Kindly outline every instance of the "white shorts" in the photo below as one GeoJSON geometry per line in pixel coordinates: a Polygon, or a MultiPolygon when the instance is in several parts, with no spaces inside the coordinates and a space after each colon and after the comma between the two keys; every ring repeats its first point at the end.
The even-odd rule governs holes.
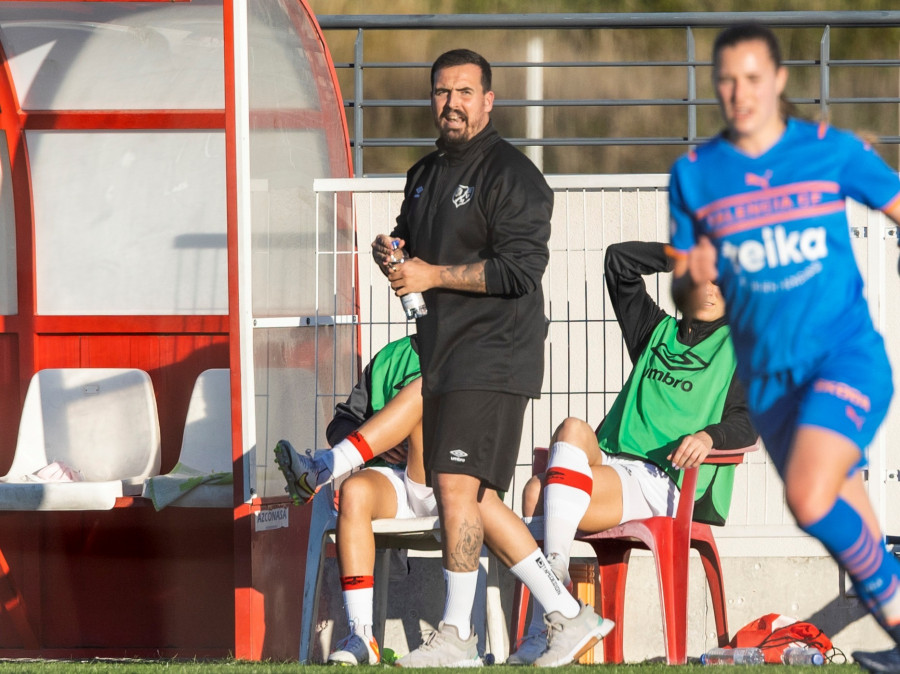
{"type": "Polygon", "coordinates": [[[409,479],[404,469],[382,466],[367,468],[367,470],[377,471],[386,477],[393,487],[396,495],[397,510],[396,519],[405,519],[437,515],[436,499],[432,489],[422,484],[415,483],[409,479]]]}
{"type": "Polygon", "coordinates": [[[621,479],[623,499],[621,523],[656,516],[674,516],[678,503],[679,491],[673,480],[659,467],[649,462],[603,453],[603,464],[613,468],[621,479]]]}

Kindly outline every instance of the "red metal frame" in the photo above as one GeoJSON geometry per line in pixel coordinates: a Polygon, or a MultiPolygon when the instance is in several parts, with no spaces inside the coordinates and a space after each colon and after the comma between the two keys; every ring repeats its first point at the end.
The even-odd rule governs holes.
{"type": "Polygon", "coordinates": [[[38,110],[20,111],[19,116],[21,127],[28,130],[69,130],[126,129],[149,130],[184,129],[223,129],[225,125],[225,110],[171,109],[173,110],[100,110],[83,111],[79,110],[38,110]]]}
{"type": "Polygon", "coordinates": [[[14,211],[16,235],[17,292],[18,318],[14,327],[18,357],[17,377],[19,382],[17,404],[24,402],[24,394],[33,369],[34,357],[33,340],[23,336],[33,334],[36,303],[34,290],[35,284],[33,208],[30,177],[30,169],[24,131],[21,124],[20,106],[4,48],[0,43],[0,127],[6,132],[11,170],[11,179],[15,198],[14,211]]]}
{"type": "MultiPolygon", "coordinates": [[[[189,2],[192,0],[31,0],[29,1],[42,2],[90,2],[103,2],[136,3],[159,2],[176,3],[189,2]]],[[[3,0],[5,2],[28,1],[30,0],[3,0]]]]}

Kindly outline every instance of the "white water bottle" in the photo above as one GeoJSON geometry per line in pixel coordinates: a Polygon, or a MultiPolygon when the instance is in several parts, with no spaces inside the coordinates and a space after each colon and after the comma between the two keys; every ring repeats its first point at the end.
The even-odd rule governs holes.
{"type": "Polygon", "coordinates": [[[712,649],[701,657],[701,663],[705,665],[746,665],[763,664],[765,661],[763,651],[758,648],[752,647],[750,648],[718,648],[712,649]]]}
{"type": "Polygon", "coordinates": [[[824,656],[818,649],[805,647],[790,647],[785,650],[782,655],[782,662],[787,665],[824,665],[824,656]]]}
{"type": "MultiPolygon", "coordinates": [[[[408,320],[422,317],[427,315],[427,308],[422,293],[415,292],[406,294],[400,298],[406,316],[408,320]]],[[[399,247],[399,241],[395,239],[391,243],[393,251],[392,258],[395,262],[402,264],[407,257],[405,250],[399,247]]]]}

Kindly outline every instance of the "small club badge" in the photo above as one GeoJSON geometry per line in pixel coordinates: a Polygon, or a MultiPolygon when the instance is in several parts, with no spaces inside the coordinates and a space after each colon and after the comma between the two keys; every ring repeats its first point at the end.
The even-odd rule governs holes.
{"type": "Polygon", "coordinates": [[[452,197],[452,202],[456,208],[458,208],[468,203],[471,199],[474,193],[474,187],[462,185],[458,185],[452,197]]]}

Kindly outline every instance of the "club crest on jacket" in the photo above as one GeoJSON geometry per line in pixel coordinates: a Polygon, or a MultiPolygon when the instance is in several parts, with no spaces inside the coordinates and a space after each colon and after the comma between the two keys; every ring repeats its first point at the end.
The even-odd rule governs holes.
{"type": "Polygon", "coordinates": [[[456,208],[458,208],[468,203],[471,199],[474,193],[474,187],[462,185],[458,185],[452,197],[452,202],[456,208]]]}

